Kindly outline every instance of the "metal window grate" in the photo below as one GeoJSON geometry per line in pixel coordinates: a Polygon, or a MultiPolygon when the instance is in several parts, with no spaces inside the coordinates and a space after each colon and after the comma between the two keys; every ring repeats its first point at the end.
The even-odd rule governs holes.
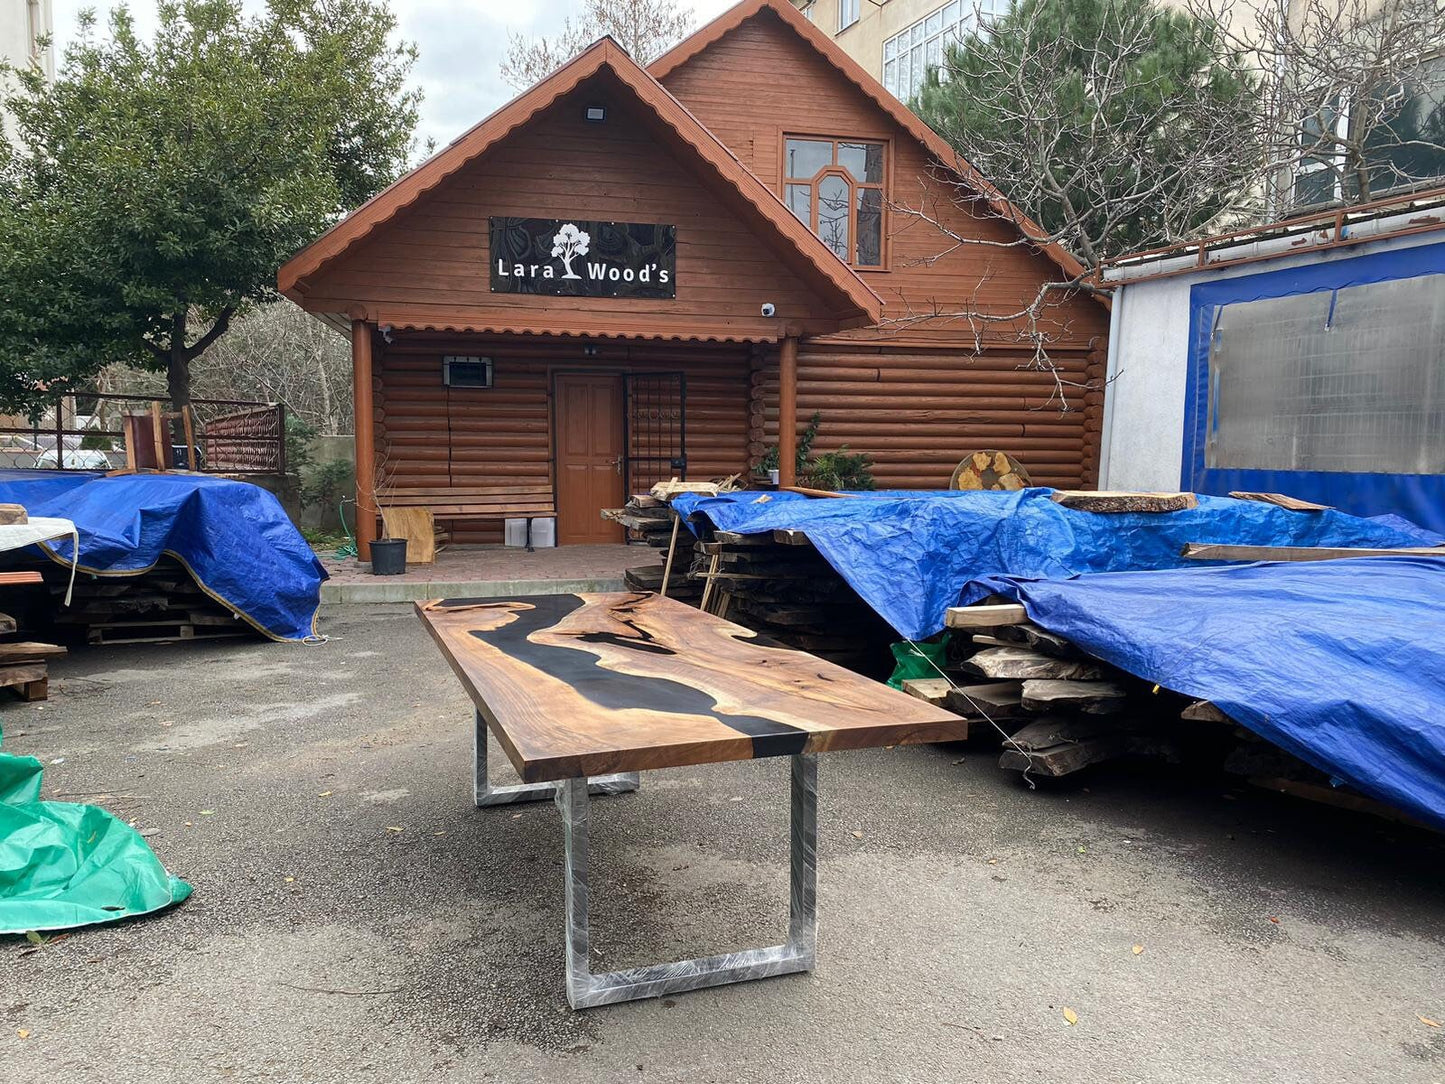
{"type": "Polygon", "coordinates": [[[1222,306],[1218,311],[1209,356],[1210,402],[1206,463],[1210,468],[1420,474],[1445,474],[1445,275],[1436,274],[1222,306]]]}
{"type": "Polygon", "coordinates": [[[626,378],[626,400],[628,493],[646,493],[654,484],[676,477],[683,480],[687,477],[686,438],[686,377],[681,371],[649,374],[628,374],[626,378]]]}

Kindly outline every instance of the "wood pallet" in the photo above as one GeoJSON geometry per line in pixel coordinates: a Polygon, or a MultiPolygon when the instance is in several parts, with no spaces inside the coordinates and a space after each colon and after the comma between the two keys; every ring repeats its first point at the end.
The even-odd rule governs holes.
{"type": "Polygon", "coordinates": [[[26,701],[42,701],[48,699],[48,664],[51,659],[62,657],[67,653],[65,648],[53,644],[34,642],[0,643],[0,687],[9,688],[26,701]]]}

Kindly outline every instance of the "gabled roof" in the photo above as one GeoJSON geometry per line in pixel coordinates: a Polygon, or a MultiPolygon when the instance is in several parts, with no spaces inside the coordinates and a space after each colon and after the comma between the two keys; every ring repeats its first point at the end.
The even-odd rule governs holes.
{"type": "MultiPolygon", "coordinates": [[[[973,167],[950,144],[896,98],[828,36],[786,0],[742,0],[650,64],[647,71],[660,81],[750,20],[767,11],[774,15],[880,108],[890,118],[926,148],[930,155],[985,199],[1000,216],[1014,223],[1028,237],[1043,237],[1047,233],[1020,210],[973,167]]],[[[1036,244],[1072,280],[1085,271],[1079,261],[1058,243],[1036,244]]]]}
{"type": "Polygon", "coordinates": [[[669,129],[694,167],[705,174],[710,173],[739,193],[756,225],[798,256],[799,268],[827,302],[837,306],[838,316],[877,322],[881,316],[882,300],[805,225],[667,90],[632,60],[610,37],[604,37],[557,71],[517,97],[356,210],[286,262],[278,272],[278,290],[295,301],[303,300],[307,280],[456,172],[533,119],[586,80],[606,69],[669,129]]]}

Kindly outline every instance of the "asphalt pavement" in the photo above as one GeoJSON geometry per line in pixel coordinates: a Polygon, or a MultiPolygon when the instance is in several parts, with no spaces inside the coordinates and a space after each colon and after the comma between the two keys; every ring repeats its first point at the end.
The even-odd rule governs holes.
{"type": "MultiPolygon", "coordinates": [[[[1445,839],[1419,831],[1152,764],[1109,766],[1075,782],[1030,790],[984,746],[925,746],[820,757],[819,964],[813,973],[574,1013],[564,1001],[560,823],[550,803],[479,810],[472,806],[470,704],[408,607],[347,606],[323,614],[329,641],[316,647],[234,642],[83,649],[53,667],[49,703],[0,706],[5,749],[46,761],[45,797],[95,801],[135,822],[170,869],[195,885],[193,898],[171,911],[114,926],[81,930],[41,947],[0,937],[0,1083],[114,1084],[219,1081],[875,1081],[1445,1084],[1445,1011],[1445,839]]],[[[611,969],[777,942],[786,929],[787,763],[779,760],[645,773],[640,792],[595,800],[592,833],[594,967],[611,969]]],[[[493,774],[508,771],[494,746],[493,774]]]]}

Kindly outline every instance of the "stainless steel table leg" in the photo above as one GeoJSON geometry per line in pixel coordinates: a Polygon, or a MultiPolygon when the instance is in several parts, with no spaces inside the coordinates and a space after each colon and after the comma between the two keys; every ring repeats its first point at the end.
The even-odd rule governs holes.
{"type": "Polygon", "coordinates": [[[589,969],[590,939],[588,919],[590,801],[583,779],[563,780],[556,790],[556,802],[562,814],[565,846],[564,884],[566,915],[566,990],[571,1007],[579,1009],[791,973],[813,970],[816,950],[817,755],[803,754],[791,757],[790,915],[788,941],[779,945],[594,975],[589,969]]]}
{"type": "MultiPolygon", "coordinates": [[[[488,727],[479,710],[475,712],[474,753],[474,799],[476,807],[482,807],[551,799],[556,792],[559,784],[552,782],[495,786],[488,781],[488,727]]],[[[588,792],[599,795],[623,793],[638,790],[640,776],[634,772],[594,777],[588,780],[588,792]]]]}

